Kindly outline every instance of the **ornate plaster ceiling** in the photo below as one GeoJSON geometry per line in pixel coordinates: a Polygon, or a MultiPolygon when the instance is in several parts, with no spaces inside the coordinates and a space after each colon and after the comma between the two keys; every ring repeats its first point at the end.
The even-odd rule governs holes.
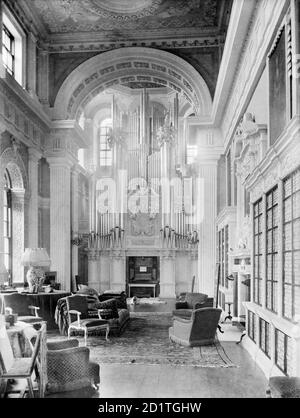
{"type": "Polygon", "coordinates": [[[36,14],[42,21],[49,34],[88,32],[131,30],[154,30],[188,28],[198,28],[200,31],[206,29],[216,29],[219,25],[223,1],[217,0],[104,0],[31,0],[32,5],[36,14]]]}

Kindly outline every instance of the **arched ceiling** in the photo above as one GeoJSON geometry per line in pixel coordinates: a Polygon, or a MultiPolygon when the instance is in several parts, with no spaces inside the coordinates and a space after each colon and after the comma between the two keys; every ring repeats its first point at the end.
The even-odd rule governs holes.
{"type": "Polygon", "coordinates": [[[53,115],[55,119],[78,119],[87,106],[101,93],[108,89],[119,85],[123,86],[129,83],[154,83],[173,91],[179,95],[182,100],[189,103],[196,114],[205,118],[209,116],[212,108],[212,100],[207,86],[204,80],[194,68],[183,60],[170,53],[149,48],[124,48],[104,53],[88,60],[75,69],[67,78],[58,92],[55,102],[53,115]]]}
{"type": "Polygon", "coordinates": [[[125,47],[149,47],[171,52],[187,61],[201,74],[209,88],[212,98],[214,93],[227,31],[231,9],[233,0],[54,0],[15,0],[12,7],[19,7],[27,16],[42,39],[40,47],[49,51],[50,55],[51,74],[50,79],[50,91],[55,90],[55,94],[50,98],[51,104],[58,89],[73,69],[92,56],[104,52],[125,47]]]}

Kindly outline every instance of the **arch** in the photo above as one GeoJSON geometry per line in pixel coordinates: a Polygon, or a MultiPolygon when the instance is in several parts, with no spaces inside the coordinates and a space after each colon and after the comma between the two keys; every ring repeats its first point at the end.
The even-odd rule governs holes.
{"type": "Polygon", "coordinates": [[[151,48],[129,47],[106,52],[89,59],[75,69],[64,82],[57,95],[54,106],[53,116],[55,120],[78,119],[83,110],[96,96],[110,87],[131,82],[151,82],[172,89],[182,96],[192,105],[197,116],[210,116],[212,107],[212,99],[207,85],[195,68],[181,58],[167,52],[151,48]]]}
{"type": "Polygon", "coordinates": [[[5,170],[7,169],[9,173],[12,185],[12,189],[17,189],[21,190],[23,189],[27,189],[28,184],[26,170],[23,161],[18,152],[16,152],[11,148],[6,148],[4,152],[0,155],[0,174],[1,182],[4,177],[5,170]]]}

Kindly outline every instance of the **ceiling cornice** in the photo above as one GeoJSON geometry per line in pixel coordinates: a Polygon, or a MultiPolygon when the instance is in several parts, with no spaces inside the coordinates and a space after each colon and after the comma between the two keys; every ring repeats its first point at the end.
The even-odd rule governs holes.
{"type": "Polygon", "coordinates": [[[47,42],[40,42],[40,47],[50,53],[86,52],[97,51],[101,52],[124,47],[146,47],[163,49],[206,48],[223,48],[225,41],[224,36],[212,36],[182,37],[178,35],[175,37],[167,36],[164,38],[157,38],[149,36],[149,38],[133,37],[129,37],[126,41],[122,40],[117,40],[111,41],[101,35],[101,36],[92,38],[88,37],[79,40],[81,41],[68,39],[60,40],[58,37],[55,41],[47,42]]]}

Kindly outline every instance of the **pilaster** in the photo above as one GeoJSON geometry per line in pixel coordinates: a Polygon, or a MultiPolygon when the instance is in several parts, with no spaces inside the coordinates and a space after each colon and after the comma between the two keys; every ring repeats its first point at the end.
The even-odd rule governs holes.
{"type": "Polygon", "coordinates": [[[125,291],[126,276],[126,258],[124,250],[111,250],[110,255],[110,289],[116,291],[125,291]]]}
{"type": "Polygon", "coordinates": [[[212,298],[214,295],[215,274],[216,266],[216,228],[217,206],[217,158],[213,159],[203,159],[199,161],[199,176],[203,181],[204,187],[202,199],[203,211],[203,216],[200,221],[199,230],[198,271],[198,279],[195,290],[207,294],[212,298]]]}
{"type": "Polygon", "coordinates": [[[50,168],[50,248],[51,270],[57,271],[57,279],[63,290],[70,291],[71,273],[70,269],[71,253],[71,224],[70,220],[71,212],[71,168],[74,162],[72,160],[60,157],[47,157],[50,168]]]}
{"type": "Polygon", "coordinates": [[[37,98],[36,92],[37,84],[37,39],[33,33],[31,32],[30,31],[27,37],[27,89],[31,96],[35,98],[37,98]]]}
{"type": "Polygon", "coordinates": [[[38,162],[42,155],[41,153],[33,148],[29,148],[28,153],[29,157],[28,168],[28,176],[30,191],[29,199],[28,204],[28,216],[29,220],[28,225],[28,248],[38,248],[38,162]]]}
{"type": "Polygon", "coordinates": [[[100,252],[96,250],[89,249],[88,252],[88,286],[100,292],[100,252]]]}
{"type": "Polygon", "coordinates": [[[40,51],[39,54],[39,62],[38,83],[38,93],[39,99],[42,105],[47,106],[49,106],[49,81],[48,83],[49,75],[49,55],[48,51],[40,51]]]}
{"type": "Polygon", "coordinates": [[[160,265],[160,296],[163,298],[175,298],[176,294],[175,281],[175,276],[176,254],[176,250],[161,250],[160,265]]]}
{"type": "Polygon", "coordinates": [[[12,263],[13,279],[15,283],[23,283],[24,279],[24,267],[22,266],[20,261],[24,251],[24,225],[25,189],[12,189],[12,204],[13,218],[12,229],[13,243],[12,254],[13,256],[12,263]]]}
{"type": "MultiPolygon", "coordinates": [[[[71,229],[71,233],[78,233],[79,229],[79,184],[78,180],[79,172],[79,168],[76,164],[71,171],[71,229]]],[[[74,245],[73,244],[71,253],[72,263],[72,280],[75,280],[75,276],[78,275],[78,246],[74,245]]]]}

